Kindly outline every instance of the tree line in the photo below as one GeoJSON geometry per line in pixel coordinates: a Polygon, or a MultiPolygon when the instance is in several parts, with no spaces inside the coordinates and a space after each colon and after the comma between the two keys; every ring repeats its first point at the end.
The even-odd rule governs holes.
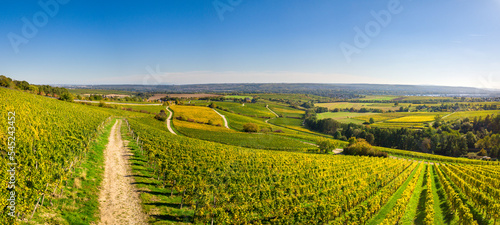
{"type": "Polygon", "coordinates": [[[382,128],[353,124],[355,123],[344,124],[330,118],[318,120],[315,115],[314,111],[308,111],[306,114],[305,124],[309,129],[331,135],[336,139],[347,140],[353,137],[365,139],[369,143],[377,146],[435,154],[455,157],[464,156],[471,152],[478,152],[478,156],[489,156],[492,158],[498,158],[500,151],[500,115],[475,118],[472,120],[466,118],[452,122],[446,122],[436,121],[434,125],[423,129],[395,128],[382,128]]]}

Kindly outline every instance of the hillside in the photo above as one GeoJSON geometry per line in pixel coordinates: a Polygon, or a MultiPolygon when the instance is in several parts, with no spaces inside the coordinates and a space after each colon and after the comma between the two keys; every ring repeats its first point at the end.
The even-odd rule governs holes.
{"type": "MultiPolygon", "coordinates": [[[[173,135],[167,129],[165,122],[152,118],[162,106],[139,106],[145,113],[65,102],[12,89],[0,88],[0,109],[6,113],[0,125],[5,128],[0,131],[1,151],[4,156],[0,162],[4,169],[15,161],[16,219],[8,215],[11,209],[5,206],[11,202],[3,202],[2,223],[31,223],[90,224],[101,221],[122,221],[120,215],[139,221],[134,215],[144,215],[149,224],[186,223],[204,224],[263,223],[279,224],[286,223],[309,224],[329,223],[342,224],[393,224],[398,223],[435,224],[492,224],[498,221],[500,208],[499,163],[455,158],[391,149],[380,149],[393,155],[388,158],[340,155],[320,151],[314,144],[321,144],[326,140],[340,147],[347,143],[337,141],[326,135],[310,131],[293,122],[294,118],[267,118],[275,112],[293,117],[300,111],[274,103],[267,106],[246,104],[240,107],[233,104],[221,104],[226,110],[217,109],[228,121],[230,129],[216,125],[222,122],[222,117],[200,102],[195,102],[198,106],[171,106],[174,115],[191,119],[173,121],[173,125],[180,135],[173,135]],[[130,208],[112,208],[98,194],[127,190],[139,194],[136,200],[117,199],[117,204],[130,201],[130,208]],[[119,154],[129,155],[115,162],[127,172],[115,172],[109,159],[119,154]],[[244,124],[253,123],[264,129],[253,133],[243,132],[244,124]],[[293,151],[272,146],[297,146],[293,151]],[[251,140],[259,136],[273,139],[269,141],[251,140]],[[11,162],[6,156],[10,152],[17,153],[11,162]],[[9,144],[11,136],[16,136],[15,144],[9,144]],[[16,132],[7,133],[13,123],[16,132]]],[[[3,169],[0,174],[6,179],[13,176],[3,169]]],[[[1,197],[9,200],[10,193],[2,190],[1,197]]],[[[1,189],[9,190],[5,181],[1,189]]]]}

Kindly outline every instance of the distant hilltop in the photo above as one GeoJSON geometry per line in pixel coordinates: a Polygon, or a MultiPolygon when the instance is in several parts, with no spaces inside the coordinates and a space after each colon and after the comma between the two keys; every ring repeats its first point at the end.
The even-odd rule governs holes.
{"type": "Polygon", "coordinates": [[[496,97],[500,96],[500,90],[495,90],[466,87],[436,86],[424,85],[398,85],[376,84],[329,84],[307,83],[230,83],[226,84],[201,84],[179,85],[64,85],[65,87],[70,88],[99,89],[144,92],[167,93],[263,93],[293,93],[312,94],[331,97],[352,97],[356,95],[366,95],[370,94],[383,95],[413,95],[436,96],[461,97],[496,97]]]}

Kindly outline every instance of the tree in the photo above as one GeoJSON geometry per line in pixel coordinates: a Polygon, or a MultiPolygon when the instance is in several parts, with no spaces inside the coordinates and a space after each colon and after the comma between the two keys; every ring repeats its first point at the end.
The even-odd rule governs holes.
{"type": "Polygon", "coordinates": [[[387,153],[374,149],[366,140],[362,139],[354,139],[352,138],[348,140],[350,144],[343,150],[344,154],[349,155],[374,156],[377,157],[388,157],[387,153]]]}
{"type": "Polygon", "coordinates": [[[258,132],[259,128],[257,124],[253,123],[247,123],[243,125],[243,128],[244,132],[258,132]]]}
{"type": "Polygon", "coordinates": [[[369,122],[371,124],[375,123],[375,121],[372,117],[371,119],[370,117],[369,122]]]}
{"type": "Polygon", "coordinates": [[[165,111],[163,110],[161,110],[160,113],[155,115],[155,119],[162,121],[166,121],[168,117],[165,111]]]}
{"type": "Polygon", "coordinates": [[[436,115],[435,117],[435,121],[433,125],[434,128],[438,128],[441,124],[441,121],[442,117],[440,115],[436,115]]]}
{"type": "Polygon", "coordinates": [[[371,144],[373,144],[375,139],[374,135],[371,133],[367,133],[365,137],[367,142],[371,144]]]}
{"type": "Polygon", "coordinates": [[[332,141],[328,140],[324,139],[326,140],[322,140],[318,143],[319,149],[320,147],[320,152],[324,153],[328,153],[338,148],[338,144],[337,142],[333,143],[332,141]]]}
{"type": "Polygon", "coordinates": [[[212,101],[209,106],[209,107],[213,109],[213,108],[217,108],[216,103],[215,105],[212,101]]]}
{"type": "Polygon", "coordinates": [[[484,148],[482,149],[478,152],[477,151],[477,156],[487,156],[487,152],[484,148]]]}
{"type": "Polygon", "coordinates": [[[69,93],[65,93],[61,95],[59,99],[59,100],[71,102],[74,100],[73,96],[69,93]]]}

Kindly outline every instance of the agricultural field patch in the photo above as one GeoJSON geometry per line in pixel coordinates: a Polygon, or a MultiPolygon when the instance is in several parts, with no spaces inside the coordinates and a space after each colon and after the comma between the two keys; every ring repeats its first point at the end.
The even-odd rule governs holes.
{"type": "Polygon", "coordinates": [[[165,110],[166,112],[166,108],[165,106],[151,105],[137,106],[139,105],[125,105],[127,106],[122,106],[121,109],[127,109],[131,108],[131,109],[144,112],[155,113],[155,114],[160,113],[161,110],[165,110]]]}
{"type": "Polygon", "coordinates": [[[396,111],[394,110],[398,110],[401,106],[395,106],[394,103],[362,103],[342,102],[336,102],[332,103],[319,103],[315,104],[315,106],[320,107],[325,107],[331,110],[336,109],[334,108],[344,109],[348,108],[349,109],[353,108],[357,110],[362,109],[360,108],[373,109],[378,109],[386,111],[391,110],[396,111]]]}
{"type": "Polygon", "coordinates": [[[173,110],[175,118],[180,117],[182,117],[187,120],[194,120],[194,122],[196,122],[209,123],[210,121],[214,124],[224,124],[222,117],[216,113],[213,109],[207,107],[197,106],[190,106],[174,105],[169,108],[173,110]]]}
{"type": "Polygon", "coordinates": [[[317,114],[317,118],[320,119],[331,118],[340,122],[345,123],[351,123],[361,124],[366,121],[357,118],[360,116],[369,117],[374,115],[378,115],[378,113],[369,113],[341,112],[327,112],[325,113],[321,113],[317,114]]]}
{"type": "Polygon", "coordinates": [[[445,117],[444,118],[445,121],[452,121],[460,119],[468,118],[472,120],[475,117],[480,117],[484,118],[489,115],[495,115],[500,113],[500,110],[485,110],[483,111],[464,111],[456,112],[445,117]]]}
{"type": "Polygon", "coordinates": [[[389,120],[386,121],[386,123],[418,123],[431,122],[435,120],[435,116],[433,115],[410,115],[412,116],[407,116],[389,120]]]}
{"type": "Polygon", "coordinates": [[[224,98],[229,99],[253,99],[253,97],[252,96],[244,95],[228,95],[224,96],[224,98]]]}
{"type": "Polygon", "coordinates": [[[269,103],[268,106],[269,108],[279,115],[283,117],[293,117],[302,118],[302,117],[305,112],[305,111],[297,109],[291,107],[278,104],[269,103]]]}
{"type": "Polygon", "coordinates": [[[257,103],[244,103],[244,104],[233,102],[214,102],[214,104],[230,111],[241,115],[258,118],[263,118],[267,119],[275,117],[265,106],[265,104],[257,103]]]}
{"type": "Polygon", "coordinates": [[[202,94],[156,94],[149,98],[148,99],[149,101],[153,101],[158,100],[162,98],[168,97],[173,98],[187,98],[185,99],[194,98],[200,98],[215,97],[219,97],[222,95],[210,94],[206,94],[200,93],[202,94]]]}
{"type": "Polygon", "coordinates": [[[368,101],[390,101],[395,99],[400,98],[400,96],[384,95],[368,95],[363,98],[357,99],[355,100],[368,101]]]}

